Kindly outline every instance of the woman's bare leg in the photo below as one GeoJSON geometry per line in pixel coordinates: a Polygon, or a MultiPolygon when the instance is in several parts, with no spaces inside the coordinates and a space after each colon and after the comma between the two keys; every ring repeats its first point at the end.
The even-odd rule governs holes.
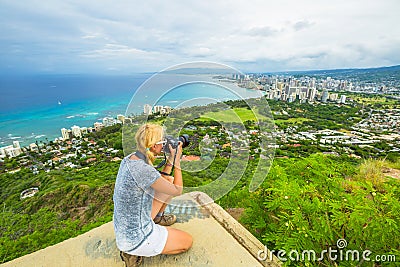
{"type": "Polygon", "coordinates": [[[156,192],[154,196],[152,207],[151,216],[153,220],[157,214],[164,211],[172,197],[169,195],[157,192],[156,192]]]}
{"type": "Polygon", "coordinates": [[[166,227],[166,228],[168,232],[168,238],[165,246],[161,254],[177,254],[182,253],[188,250],[192,246],[193,240],[191,235],[183,231],[174,228],[168,227],[166,227]]]}

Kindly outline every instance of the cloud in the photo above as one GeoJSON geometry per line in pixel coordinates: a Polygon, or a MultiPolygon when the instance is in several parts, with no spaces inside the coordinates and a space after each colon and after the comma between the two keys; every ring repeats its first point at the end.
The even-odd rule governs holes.
{"type": "Polygon", "coordinates": [[[85,35],[80,38],[84,39],[95,39],[99,37],[99,35],[97,34],[94,34],[90,35],[85,35]]]}
{"type": "Polygon", "coordinates": [[[82,54],[82,57],[94,58],[99,57],[103,58],[108,57],[115,57],[136,56],[144,56],[150,54],[152,54],[148,52],[140,49],[132,48],[128,46],[124,45],[112,44],[106,44],[102,49],[98,49],[90,51],[88,51],[82,54]]]}
{"type": "Polygon", "coordinates": [[[261,36],[265,37],[272,36],[278,33],[280,31],[269,26],[264,26],[262,27],[254,27],[248,30],[246,33],[251,36],[261,36]]]}
{"type": "Polygon", "coordinates": [[[303,20],[299,21],[293,24],[293,27],[295,31],[299,31],[310,27],[315,23],[310,22],[306,20],[303,20]]]}
{"type": "Polygon", "coordinates": [[[338,0],[328,6],[322,2],[307,0],[292,1],[286,0],[272,2],[263,0],[235,1],[214,0],[212,6],[206,1],[183,2],[177,1],[131,1],[127,0],[113,1],[109,0],[99,1],[58,0],[46,1],[31,0],[21,1],[2,0],[0,12],[0,25],[2,33],[0,37],[0,71],[15,70],[65,72],[71,71],[88,72],[99,72],[116,69],[127,72],[138,71],[154,71],[191,60],[207,60],[234,64],[238,69],[252,67],[254,71],[261,71],[267,66],[277,70],[352,67],[362,67],[399,64],[400,28],[394,27],[398,22],[399,1],[394,0],[380,1],[366,0],[361,3],[338,0]]]}

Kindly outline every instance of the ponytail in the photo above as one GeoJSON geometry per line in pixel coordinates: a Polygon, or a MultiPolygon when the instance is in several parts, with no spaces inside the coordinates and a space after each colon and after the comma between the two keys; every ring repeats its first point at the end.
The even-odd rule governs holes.
{"type": "Polygon", "coordinates": [[[156,124],[152,124],[148,123],[141,126],[138,130],[135,136],[136,143],[137,147],[137,150],[144,154],[145,155],[147,159],[147,163],[151,165],[153,164],[155,160],[155,156],[153,152],[150,151],[150,148],[154,145],[161,140],[162,140],[164,131],[162,126],[156,124]]]}

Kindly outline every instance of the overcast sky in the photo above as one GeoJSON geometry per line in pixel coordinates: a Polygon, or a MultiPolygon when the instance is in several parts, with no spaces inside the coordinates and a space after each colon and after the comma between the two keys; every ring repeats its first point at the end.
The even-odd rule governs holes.
{"type": "Polygon", "coordinates": [[[211,61],[226,64],[247,72],[348,68],[357,68],[400,65],[400,1],[396,0],[308,0],[261,0],[233,1],[221,0],[187,1],[165,0],[161,1],[131,0],[122,1],[84,0],[71,1],[51,0],[0,0],[0,71],[4,73],[13,72],[76,73],[125,73],[159,71],[172,65],[193,61],[211,61]]]}

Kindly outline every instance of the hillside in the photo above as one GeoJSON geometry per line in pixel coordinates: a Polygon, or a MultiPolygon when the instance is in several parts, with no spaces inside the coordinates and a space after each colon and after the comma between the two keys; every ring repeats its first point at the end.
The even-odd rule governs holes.
{"type": "Polygon", "coordinates": [[[340,69],[315,70],[303,71],[297,71],[283,72],[286,74],[291,74],[295,76],[301,76],[306,75],[321,78],[331,77],[336,79],[351,80],[355,80],[367,82],[370,81],[379,81],[383,79],[396,82],[400,80],[400,65],[393,66],[382,67],[372,68],[362,68],[340,69]]]}

